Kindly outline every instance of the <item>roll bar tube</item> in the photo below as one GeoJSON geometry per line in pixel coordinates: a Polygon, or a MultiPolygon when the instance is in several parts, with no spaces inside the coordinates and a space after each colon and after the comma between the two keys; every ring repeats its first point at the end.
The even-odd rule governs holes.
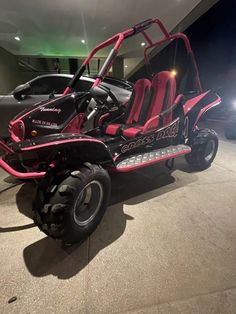
{"type": "Polygon", "coordinates": [[[18,171],[13,168],[8,164],[1,158],[0,159],[0,168],[4,169],[7,172],[11,175],[19,179],[39,179],[44,177],[46,173],[44,172],[29,172],[25,173],[21,172],[18,171]]]}
{"type": "Polygon", "coordinates": [[[166,42],[170,42],[176,39],[182,39],[184,42],[187,51],[191,56],[194,66],[195,73],[196,79],[196,86],[200,92],[202,89],[198,71],[198,70],[194,56],[190,43],[186,35],[182,33],[170,34],[169,33],[163,24],[159,19],[148,19],[123,32],[117,34],[108,39],[97,46],[91,51],[68,85],[63,94],[65,95],[71,93],[74,86],[77,81],[82,75],[93,56],[100,50],[114,43],[114,47],[109,54],[92,87],[93,88],[99,85],[102,80],[106,75],[111,67],[114,60],[118,53],[123,41],[128,38],[134,36],[139,33],[143,35],[148,44],[144,52],[145,62],[149,63],[148,52],[150,49],[162,44],[166,42]],[[157,42],[153,42],[149,35],[145,31],[153,25],[154,23],[160,29],[164,36],[164,38],[157,42]]]}

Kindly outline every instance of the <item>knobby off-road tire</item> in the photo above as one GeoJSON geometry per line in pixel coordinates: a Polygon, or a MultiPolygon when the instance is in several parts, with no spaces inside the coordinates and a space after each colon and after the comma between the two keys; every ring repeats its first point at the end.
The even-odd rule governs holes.
{"type": "Polygon", "coordinates": [[[216,133],[214,130],[206,129],[201,129],[197,131],[196,131],[193,136],[189,141],[188,145],[192,148],[192,152],[189,154],[185,155],[185,158],[188,163],[191,167],[192,169],[200,171],[204,170],[210,167],[216,155],[218,148],[218,138],[216,133]]]}
{"type": "Polygon", "coordinates": [[[58,173],[53,172],[48,174],[39,185],[33,207],[35,223],[41,230],[51,237],[57,239],[61,239],[66,244],[72,244],[77,242],[81,242],[85,239],[95,230],[102,218],[108,205],[111,187],[109,174],[101,166],[85,163],[75,171],[58,173]]]}

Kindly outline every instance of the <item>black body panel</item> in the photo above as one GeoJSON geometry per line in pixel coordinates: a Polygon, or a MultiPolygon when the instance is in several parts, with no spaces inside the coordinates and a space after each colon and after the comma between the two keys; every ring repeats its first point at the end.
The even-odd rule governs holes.
{"type": "Polygon", "coordinates": [[[205,95],[188,113],[186,116],[188,117],[189,121],[189,133],[190,135],[192,131],[197,118],[201,110],[205,108],[208,105],[216,101],[220,97],[213,91],[211,91],[205,95]]]}
{"type": "Polygon", "coordinates": [[[88,98],[88,93],[76,93],[71,95],[54,98],[56,99],[46,101],[37,105],[20,115],[18,115],[16,119],[12,121],[13,125],[15,120],[20,119],[24,124],[25,131],[24,138],[30,139],[34,137],[31,132],[36,131],[38,136],[48,135],[54,133],[60,133],[79,112],[84,111],[83,104],[87,96],[88,98]]]}

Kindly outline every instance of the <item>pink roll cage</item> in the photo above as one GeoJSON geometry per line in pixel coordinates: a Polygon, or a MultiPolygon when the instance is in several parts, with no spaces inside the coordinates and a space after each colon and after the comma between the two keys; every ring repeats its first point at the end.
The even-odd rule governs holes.
{"type": "Polygon", "coordinates": [[[123,41],[128,38],[134,36],[139,33],[141,33],[147,43],[147,47],[144,51],[144,55],[145,63],[148,64],[149,62],[149,57],[148,53],[150,49],[161,45],[165,43],[169,43],[177,39],[182,39],[185,45],[186,50],[191,59],[193,66],[194,74],[195,78],[194,82],[196,90],[202,92],[202,88],[199,76],[197,65],[195,59],[188,37],[184,34],[179,32],[174,34],[170,34],[165,27],[162,22],[158,19],[149,19],[137,24],[132,28],[117,34],[108,39],[97,46],[92,50],[84,61],[82,65],[71,80],[64,92],[64,95],[71,93],[75,84],[79,79],[85,70],[90,61],[95,54],[100,50],[114,43],[114,46],[107,57],[102,67],[97,76],[92,88],[98,86],[103,79],[107,74],[113,62],[117,55],[123,41]],[[149,28],[155,24],[160,30],[164,36],[161,40],[157,41],[153,41],[149,35],[144,31],[149,28]]]}

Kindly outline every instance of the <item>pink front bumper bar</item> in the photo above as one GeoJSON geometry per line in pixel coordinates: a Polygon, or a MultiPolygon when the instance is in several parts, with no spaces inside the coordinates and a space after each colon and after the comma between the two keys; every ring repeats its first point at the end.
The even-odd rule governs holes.
{"type": "Polygon", "coordinates": [[[19,179],[36,179],[43,178],[45,176],[45,172],[26,172],[28,173],[19,172],[14,169],[10,166],[4,161],[1,158],[0,161],[0,168],[4,169],[7,172],[11,175],[19,179]]]}
{"type": "MultiPolygon", "coordinates": [[[[0,168],[1,168],[11,175],[19,179],[37,179],[42,178],[45,176],[45,172],[26,172],[28,173],[19,172],[17,171],[8,164],[1,158],[0,159],[0,168]]],[[[0,150],[2,150],[6,153],[14,153],[14,151],[2,140],[0,140],[0,150]]]]}
{"type": "Polygon", "coordinates": [[[13,153],[13,151],[1,138],[0,141],[0,150],[2,150],[7,153],[13,153]]]}

